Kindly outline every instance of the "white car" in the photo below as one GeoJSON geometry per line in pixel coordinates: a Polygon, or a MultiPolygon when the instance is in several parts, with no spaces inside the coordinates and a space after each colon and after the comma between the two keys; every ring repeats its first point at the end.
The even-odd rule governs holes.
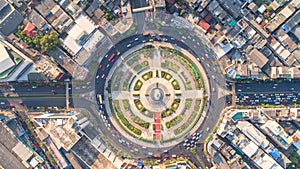
{"type": "Polygon", "coordinates": [[[106,67],[108,68],[110,65],[108,63],[106,67]]]}
{"type": "Polygon", "coordinates": [[[103,79],[105,77],[104,73],[101,77],[103,79]]]}
{"type": "Polygon", "coordinates": [[[127,48],[131,47],[131,44],[129,44],[128,43],[127,48]]]}
{"type": "Polygon", "coordinates": [[[141,42],[146,43],[146,40],[144,40],[141,42]]]}
{"type": "Polygon", "coordinates": [[[184,36],[181,37],[186,40],[187,38],[184,36]]]}
{"type": "Polygon", "coordinates": [[[216,79],[214,75],[212,75],[212,78],[215,80],[216,79]]]}
{"type": "Polygon", "coordinates": [[[96,78],[97,80],[99,77],[99,75],[97,75],[96,78]]]}
{"type": "Polygon", "coordinates": [[[136,38],[135,37],[135,41],[138,41],[140,39],[136,38]]]}

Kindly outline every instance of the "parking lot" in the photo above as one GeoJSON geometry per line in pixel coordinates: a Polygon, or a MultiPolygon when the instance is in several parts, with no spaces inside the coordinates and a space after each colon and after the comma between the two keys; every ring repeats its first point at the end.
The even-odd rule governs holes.
{"type": "Polygon", "coordinates": [[[241,105],[252,105],[254,106],[263,104],[278,105],[285,105],[300,104],[300,90],[299,92],[300,81],[274,81],[268,82],[258,81],[254,81],[256,82],[248,83],[236,83],[235,88],[236,95],[235,100],[236,104],[241,105]]]}

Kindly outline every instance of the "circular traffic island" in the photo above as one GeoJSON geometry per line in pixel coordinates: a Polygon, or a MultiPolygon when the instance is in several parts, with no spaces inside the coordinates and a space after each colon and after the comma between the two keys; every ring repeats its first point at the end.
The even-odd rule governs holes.
{"type": "Polygon", "coordinates": [[[204,106],[204,97],[205,87],[203,81],[203,74],[199,70],[201,65],[189,56],[192,55],[183,49],[179,51],[174,49],[167,43],[154,43],[145,43],[130,49],[119,58],[114,64],[114,68],[110,70],[105,86],[104,98],[108,98],[107,101],[106,109],[112,123],[119,132],[125,137],[133,142],[147,147],[156,148],[168,147],[178,144],[188,134],[199,128],[199,122],[204,106]]]}

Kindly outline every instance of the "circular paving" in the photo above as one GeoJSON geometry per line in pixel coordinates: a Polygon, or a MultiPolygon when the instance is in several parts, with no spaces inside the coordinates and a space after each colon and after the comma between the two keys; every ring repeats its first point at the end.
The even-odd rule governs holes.
{"type": "Polygon", "coordinates": [[[120,56],[122,58],[115,63],[116,67],[110,71],[105,88],[107,89],[104,93],[104,98],[110,98],[106,107],[108,113],[112,118],[112,124],[126,137],[136,143],[148,147],[168,147],[181,141],[193,128],[197,123],[201,116],[202,111],[205,87],[202,78],[203,78],[198,68],[199,64],[194,63],[189,57],[184,54],[184,49],[180,52],[174,49],[167,43],[147,43],[128,51],[127,53],[120,56]]]}

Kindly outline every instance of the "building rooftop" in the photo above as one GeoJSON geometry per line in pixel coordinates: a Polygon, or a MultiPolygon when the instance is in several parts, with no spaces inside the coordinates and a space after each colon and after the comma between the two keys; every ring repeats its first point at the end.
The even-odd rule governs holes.
{"type": "Polygon", "coordinates": [[[269,145],[269,141],[267,140],[265,135],[262,133],[254,126],[249,122],[247,121],[238,121],[238,123],[236,125],[246,136],[258,146],[262,147],[263,148],[267,147],[269,145]]]}
{"type": "Polygon", "coordinates": [[[24,19],[22,15],[10,5],[9,5],[4,8],[6,10],[0,12],[0,32],[6,36],[13,32],[17,29],[18,25],[20,25],[24,19]]]}
{"type": "Polygon", "coordinates": [[[261,156],[258,157],[254,160],[256,164],[257,164],[264,169],[269,169],[273,168],[276,169],[274,168],[279,169],[283,169],[274,159],[267,154],[263,153],[262,152],[261,156]]]}
{"type": "Polygon", "coordinates": [[[72,127],[75,120],[73,116],[66,116],[68,115],[62,116],[58,116],[50,114],[46,114],[48,115],[43,115],[34,117],[34,119],[40,126],[45,128],[45,129],[57,147],[59,148],[63,147],[66,151],[69,151],[77,142],[80,138],[72,127]]]}
{"type": "Polygon", "coordinates": [[[0,55],[1,53],[0,62],[0,73],[2,73],[12,67],[15,66],[15,63],[11,58],[5,47],[6,46],[3,46],[0,42],[0,55]]]}
{"type": "Polygon", "coordinates": [[[279,26],[283,23],[295,12],[295,8],[290,5],[288,5],[284,8],[278,13],[276,15],[266,26],[266,30],[267,29],[271,32],[272,32],[278,28],[278,26],[279,26]]]}
{"type": "Polygon", "coordinates": [[[227,11],[231,15],[235,18],[238,18],[240,16],[241,12],[241,3],[240,5],[239,1],[235,0],[227,1],[229,0],[219,0],[221,6],[223,6],[227,11]]]}
{"type": "Polygon", "coordinates": [[[257,49],[253,48],[252,51],[251,49],[247,56],[257,65],[261,68],[265,66],[269,59],[263,54],[259,51],[257,49]]]}
{"type": "Polygon", "coordinates": [[[9,3],[4,0],[0,0],[0,12],[5,6],[9,5],[7,4],[9,3]]]}
{"type": "Polygon", "coordinates": [[[12,149],[13,153],[14,151],[22,161],[25,162],[30,159],[31,156],[32,158],[33,153],[25,146],[20,142],[18,142],[16,146],[12,149]]]}
{"type": "Polygon", "coordinates": [[[208,23],[203,19],[199,21],[198,25],[206,31],[208,31],[210,27],[209,23],[208,23]]]}
{"type": "Polygon", "coordinates": [[[30,22],[28,22],[25,27],[23,31],[23,33],[27,36],[31,38],[34,36],[35,36],[36,32],[34,29],[35,29],[35,26],[30,22]]]}
{"type": "Polygon", "coordinates": [[[63,44],[70,50],[73,55],[75,55],[80,51],[82,47],[86,42],[86,41],[90,35],[96,28],[96,27],[86,16],[82,15],[80,15],[75,21],[76,24],[67,32],[68,34],[68,36],[64,39],[63,44]]]}
{"type": "Polygon", "coordinates": [[[248,144],[243,148],[242,149],[242,150],[247,156],[251,158],[257,151],[258,150],[258,146],[254,143],[251,141],[250,140],[249,144],[248,144]]]}
{"type": "Polygon", "coordinates": [[[42,29],[43,27],[46,23],[46,22],[42,17],[42,16],[37,13],[36,10],[31,10],[31,11],[27,17],[27,19],[35,25],[38,29],[42,29]]]}
{"type": "Polygon", "coordinates": [[[75,155],[78,156],[90,166],[92,167],[90,168],[104,168],[115,169],[116,167],[106,158],[104,154],[105,154],[108,156],[111,154],[112,154],[112,152],[106,149],[102,155],[92,144],[91,141],[84,136],[78,141],[78,142],[72,149],[72,153],[73,151],[75,155]]]}

